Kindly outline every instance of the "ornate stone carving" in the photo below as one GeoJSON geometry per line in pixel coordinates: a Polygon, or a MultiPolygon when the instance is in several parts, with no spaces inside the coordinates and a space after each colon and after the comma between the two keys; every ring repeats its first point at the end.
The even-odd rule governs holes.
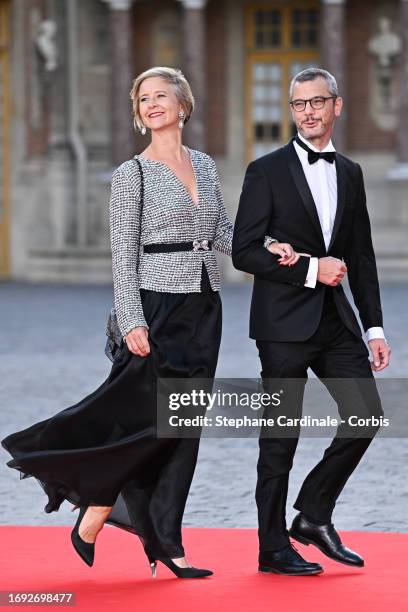
{"type": "Polygon", "coordinates": [[[45,71],[52,72],[57,68],[58,64],[57,60],[58,58],[58,53],[56,41],[57,24],[52,20],[43,20],[38,26],[38,34],[35,40],[35,44],[38,51],[44,62],[45,71]]]}
{"type": "Polygon", "coordinates": [[[372,117],[380,128],[387,130],[395,129],[397,118],[397,72],[396,59],[400,55],[402,46],[400,36],[393,31],[391,19],[385,16],[382,16],[377,19],[378,30],[370,39],[368,43],[368,49],[375,59],[375,63],[371,78],[371,94],[370,98],[371,112],[372,117]]]}

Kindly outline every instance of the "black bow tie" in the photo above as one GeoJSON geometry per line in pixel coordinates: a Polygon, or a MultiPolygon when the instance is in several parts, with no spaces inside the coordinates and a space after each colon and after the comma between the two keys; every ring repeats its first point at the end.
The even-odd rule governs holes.
{"type": "Polygon", "coordinates": [[[334,163],[336,156],[336,151],[328,152],[318,152],[311,150],[297,135],[295,139],[297,144],[305,150],[308,154],[308,160],[310,165],[316,162],[320,159],[323,159],[329,163],[334,163]]]}

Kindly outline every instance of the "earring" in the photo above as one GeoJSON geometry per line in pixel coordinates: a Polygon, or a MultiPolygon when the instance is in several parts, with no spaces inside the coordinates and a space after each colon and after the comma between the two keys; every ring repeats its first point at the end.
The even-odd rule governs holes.
{"type": "Polygon", "coordinates": [[[134,117],[133,122],[134,130],[137,132],[139,129],[141,133],[143,135],[147,134],[146,133],[146,128],[142,123],[142,127],[140,128],[139,128],[136,121],[136,117],[135,119],[134,117]]]}
{"type": "Polygon", "coordinates": [[[185,115],[183,111],[179,111],[178,117],[179,115],[180,120],[178,124],[178,126],[181,130],[184,126],[184,119],[185,115]]]}

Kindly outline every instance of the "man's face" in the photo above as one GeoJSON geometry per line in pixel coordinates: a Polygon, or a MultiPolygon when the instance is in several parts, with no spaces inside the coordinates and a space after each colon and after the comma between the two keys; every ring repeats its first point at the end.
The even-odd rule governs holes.
{"type": "MultiPolygon", "coordinates": [[[[328,134],[331,134],[335,118],[340,116],[342,107],[342,100],[339,96],[336,100],[330,99],[326,100],[323,107],[319,109],[312,108],[310,102],[307,103],[305,109],[301,111],[297,111],[291,106],[292,117],[300,134],[307,140],[312,140],[317,138],[321,138],[328,134]]],[[[319,76],[312,81],[296,82],[293,88],[292,97],[292,101],[299,100],[309,100],[316,97],[325,98],[331,96],[325,79],[319,76]]]]}

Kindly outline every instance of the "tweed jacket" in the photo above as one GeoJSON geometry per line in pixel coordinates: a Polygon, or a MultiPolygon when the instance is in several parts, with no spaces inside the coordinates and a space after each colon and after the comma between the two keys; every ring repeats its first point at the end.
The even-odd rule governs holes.
{"type": "Polygon", "coordinates": [[[143,313],[140,292],[141,288],[162,292],[181,293],[200,292],[202,263],[206,267],[213,290],[220,290],[220,275],[214,250],[206,250],[163,253],[145,253],[142,246],[154,243],[171,243],[206,239],[213,241],[213,248],[227,255],[231,255],[233,225],[228,219],[222,197],[219,177],[213,159],[205,153],[188,148],[195,175],[199,201],[198,206],[194,202],[186,187],[165,163],[137,156],[143,168],[144,196],[140,235],[141,180],[139,168],[134,158],[123,163],[113,172],[109,208],[109,226],[112,255],[112,266],[114,290],[114,302],[119,329],[124,337],[135,326],[148,326],[143,313]]]}

